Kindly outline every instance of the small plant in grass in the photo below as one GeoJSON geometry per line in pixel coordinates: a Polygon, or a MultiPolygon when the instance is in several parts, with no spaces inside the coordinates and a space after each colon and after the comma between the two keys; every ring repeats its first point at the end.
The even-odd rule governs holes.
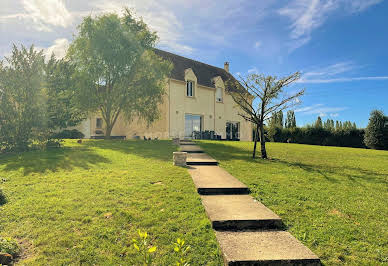
{"type": "Polygon", "coordinates": [[[188,251],[190,248],[190,246],[186,245],[185,246],[185,241],[178,238],[176,242],[175,244],[174,242],[174,250],[176,253],[178,258],[177,265],[178,266],[187,266],[191,265],[187,262],[186,255],[188,251]]]}
{"type": "Polygon", "coordinates": [[[0,237],[0,253],[6,253],[12,255],[13,258],[17,256],[20,252],[20,249],[18,244],[14,239],[10,238],[0,237]]]}
{"type": "Polygon", "coordinates": [[[6,197],[1,187],[0,190],[0,206],[6,203],[7,201],[6,197]]]}
{"type": "Polygon", "coordinates": [[[142,261],[143,265],[152,265],[152,262],[154,255],[153,253],[155,252],[157,247],[155,246],[151,246],[148,239],[148,235],[147,232],[141,232],[140,230],[138,231],[139,239],[133,239],[133,245],[136,250],[137,250],[142,261]]]}

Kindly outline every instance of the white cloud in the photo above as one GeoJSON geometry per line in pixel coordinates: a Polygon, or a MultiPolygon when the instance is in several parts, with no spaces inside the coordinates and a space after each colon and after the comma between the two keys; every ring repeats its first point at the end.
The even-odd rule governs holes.
{"type": "Polygon", "coordinates": [[[45,49],[44,48],[44,52],[46,59],[49,59],[53,53],[58,59],[65,57],[67,50],[68,49],[70,44],[68,40],[64,38],[62,39],[57,39],[55,40],[53,45],[45,49]]]}
{"type": "Polygon", "coordinates": [[[64,2],[61,0],[23,0],[23,6],[26,14],[18,17],[23,18],[31,19],[35,24],[36,29],[43,31],[50,31],[52,30],[50,26],[55,26],[66,27],[70,26],[73,20],[73,16],[71,14],[67,9],[64,2]]]}
{"type": "Polygon", "coordinates": [[[300,47],[308,43],[311,39],[311,35],[314,30],[322,26],[326,21],[336,10],[343,9],[345,13],[355,13],[363,11],[369,7],[382,2],[382,0],[293,0],[286,6],[278,10],[278,13],[283,16],[288,17],[291,22],[290,29],[291,30],[289,35],[290,39],[289,48],[289,53],[300,47]]]}
{"type": "Polygon", "coordinates": [[[255,67],[252,68],[247,70],[249,71],[246,72],[251,73],[257,74],[258,73],[258,69],[255,67]]]}
{"type": "Polygon", "coordinates": [[[339,112],[343,111],[349,108],[345,107],[328,107],[323,104],[315,104],[313,105],[312,105],[300,108],[295,110],[296,113],[299,113],[307,115],[318,115],[322,117],[329,115],[334,117],[339,115],[339,112]]]}
{"type": "Polygon", "coordinates": [[[341,62],[330,65],[322,68],[316,69],[312,71],[305,72],[302,76],[296,83],[326,83],[347,82],[357,81],[378,80],[388,80],[388,76],[375,76],[353,77],[335,77],[336,75],[345,73],[361,67],[350,61],[341,62]]]}
{"type": "Polygon", "coordinates": [[[330,117],[338,117],[339,115],[339,113],[332,113],[331,112],[330,117]]]}
{"type": "Polygon", "coordinates": [[[256,41],[254,45],[254,49],[255,47],[256,49],[261,47],[262,43],[260,41],[256,41]]]}

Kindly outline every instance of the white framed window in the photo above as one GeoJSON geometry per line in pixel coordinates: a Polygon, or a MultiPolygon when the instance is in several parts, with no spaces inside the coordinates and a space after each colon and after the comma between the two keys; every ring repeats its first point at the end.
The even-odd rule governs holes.
{"type": "Polygon", "coordinates": [[[194,97],[194,82],[192,81],[187,81],[187,82],[186,86],[187,84],[186,96],[190,97],[194,97]]]}
{"type": "Polygon", "coordinates": [[[223,95],[222,88],[217,87],[216,90],[216,102],[223,102],[223,95]]]}

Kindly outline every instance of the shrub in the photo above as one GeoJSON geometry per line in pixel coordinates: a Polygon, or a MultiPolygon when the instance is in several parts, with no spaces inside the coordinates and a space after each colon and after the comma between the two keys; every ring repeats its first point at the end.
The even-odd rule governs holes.
{"type": "Polygon", "coordinates": [[[386,125],[386,119],[382,111],[375,110],[371,112],[368,125],[365,131],[364,141],[366,145],[370,148],[375,149],[388,149],[388,129],[386,125]]]}
{"type": "Polygon", "coordinates": [[[0,237],[0,253],[7,253],[13,256],[14,257],[16,257],[20,252],[21,251],[19,246],[17,242],[13,239],[12,238],[8,238],[0,237]]]}
{"type": "Polygon", "coordinates": [[[72,129],[74,130],[64,130],[60,132],[53,135],[53,138],[58,139],[80,139],[84,138],[84,134],[76,129],[72,129]]]}
{"type": "Polygon", "coordinates": [[[7,201],[6,197],[2,189],[0,187],[0,206],[6,203],[7,201]]]}

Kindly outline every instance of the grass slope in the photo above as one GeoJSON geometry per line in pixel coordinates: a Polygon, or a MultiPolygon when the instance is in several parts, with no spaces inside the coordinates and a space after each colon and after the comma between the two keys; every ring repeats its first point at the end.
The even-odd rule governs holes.
{"type": "Polygon", "coordinates": [[[184,239],[191,247],[188,257],[192,265],[220,265],[220,257],[215,237],[190,177],[185,169],[172,166],[172,153],[176,148],[168,141],[102,141],[95,140],[78,144],[73,141],[66,141],[65,148],[23,153],[19,155],[0,155],[0,184],[7,196],[7,202],[0,207],[0,235],[15,238],[21,243],[24,250],[20,263],[35,265],[137,265],[135,249],[130,246],[127,253],[122,254],[126,247],[137,234],[138,228],[149,233],[152,245],[157,246],[155,265],[175,265],[172,243],[179,237],[184,239]]]}
{"type": "Polygon", "coordinates": [[[374,265],[388,263],[388,152],[362,149],[315,146],[297,144],[267,143],[267,150],[272,160],[265,161],[261,159],[254,160],[250,158],[253,144],[249,142],[219,142],[203,141],[199,144],[212,156],[220,161],[221,166],[250,187],[252,195],[281,216],[292,234],[313,250],[322,260],[324,264],[335,265],[341,263],[350,264],[374,265]]]}

